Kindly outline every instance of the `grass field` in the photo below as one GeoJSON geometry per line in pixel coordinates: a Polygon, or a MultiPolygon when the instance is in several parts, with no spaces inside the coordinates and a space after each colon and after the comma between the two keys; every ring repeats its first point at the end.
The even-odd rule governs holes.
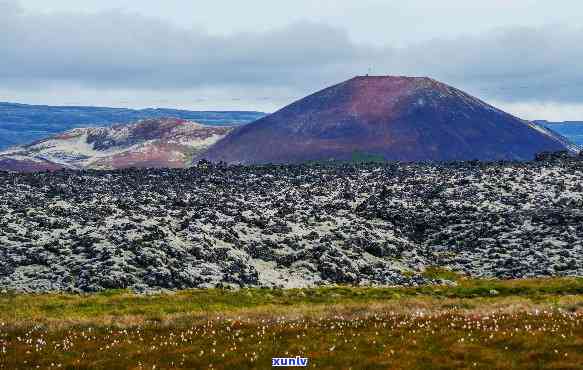
{"type": "Polygon", "coordinates": [[[581,369],[583,365],[583,279],[548,279],[501,281],[460,279],[457,286],[427,286],[415,288],[369,288],[337,287],[285,290],[278,289],[194,290],[152,295],[137,295],[124,291],[113,291],[89,295],[45,294],[40,295],[0,294],[0,368],[151,369],[177,368],[188,369],[226,368],[231,369],[271,368],[271,357],[309,357],[309,367],[335,369],[433,369],[468,368],[483,369],[530,368],[581,369]]]}

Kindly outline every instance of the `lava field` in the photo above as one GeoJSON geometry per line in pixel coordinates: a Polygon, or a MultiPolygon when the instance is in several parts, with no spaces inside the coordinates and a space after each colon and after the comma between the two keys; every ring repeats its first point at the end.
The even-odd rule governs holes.
{"type": "Polygon", "coordinates": [[[531,162],[483,162],[285,165],[229,166],[202,161],[189,169],[131,169],[111,171],[67,171],[27,174],[0,172],[0,285],[4,290],[37,292],[52,291],[94,292],[106,289],[129,288],[138,291],[203,287],[303,287],[327,284],[378,285],[413,285],[448,282],[430,278],[422,272],[428,267],[443,268],[474,277],[509,278],[583,275],[583,160],[551,157],[531,162]]]}

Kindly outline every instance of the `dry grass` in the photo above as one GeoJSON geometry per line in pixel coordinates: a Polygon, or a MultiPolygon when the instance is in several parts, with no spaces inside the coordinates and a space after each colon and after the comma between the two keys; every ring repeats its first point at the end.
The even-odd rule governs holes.
{"type": "Polygon", "coordinates": [[[472,368],[484,369],[509,368],[544,368],[579,369],[583,363],[583,294],[578,293],[581,279],[553,279],[501,282],[461,281],[459,287],[383,288],[354,288],[346,287],[294,290],[188,291],[150,296],[139,296],[124,292],[110,292],[94,295],[6,295],[0,297],[0,368],[69,368],[86,369],[219,368],[232,369],[271,368],[271,357],[309,356],[311,367],[335,369],[346,368],[360,369],[411,368],[429,369],[472,368]]]}

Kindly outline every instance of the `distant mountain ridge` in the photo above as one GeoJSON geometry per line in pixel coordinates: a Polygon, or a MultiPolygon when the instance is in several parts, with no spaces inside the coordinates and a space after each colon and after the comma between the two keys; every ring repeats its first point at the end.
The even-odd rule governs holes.
{"type": "Polygon", "coordinates": [[[230,132],[234,126],[212,126],[179,119],[164,118],[143,120],[136,123],[103,127],[78,128],[25,145],[19,146],[0,152],[0,170],[23,172],[48,171],[63,169],[99,169],[106,170],[132,167],[141,168],[183,168],[191,165],[193,156],[205,150],[230,132]]]}
{"type": "Polygon", "coordinates": [[[533,121],[539,125],[540,125],[565,137],[575,144],[583,147],[583,121],[574,121],[552,122],[544,120],[533,121]]]}
{"type": "Polygon", "coordinates": [[[166,118],[170,117],[194,121],[208,125],[236,125],[248,123],[265,116],[265,113],[254,111],[192,111],[176,109],[158,108],[136,109],[81,106],[61,106],[33,105],[14,103],[0,102],[0,150],[15,145],[26,144],[79,127],[85,127],[108,126],[114,124],[130,123],[145,119],[156,118],[166,118]]]}
{"type": "Polygon", "coordinates": [[[349,160],[358,152],[387,160],[412,162],[417,161],[488,160],[533,160],[538,152],[567,150],[571,148],[550,132],[500,110],[460,90],[430,78],[398,76],[358,76],[322,90],[297,101],[270,115],[238,128],[201,155],[206,159],[217,162],[249,164],[276,163],[297,163],[316,160],[349,160]]]}

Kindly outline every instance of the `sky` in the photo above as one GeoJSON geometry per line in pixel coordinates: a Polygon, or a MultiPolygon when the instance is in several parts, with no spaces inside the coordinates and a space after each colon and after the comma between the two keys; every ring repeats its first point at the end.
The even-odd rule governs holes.
{"type": "Polygon", "coordinates": [[[583,3],[579,0],[491,0],[485,1],[449,0],[293,0],[215,0],[211,1],[157,0],[0,0],[0,101],[60,105],[97,105],[123,107],[173,107],[197,110],[232,109],[274,111],[308,94],[360,74],[428,76],[452,85],[525,119],[583,120],[583,3]]]}

